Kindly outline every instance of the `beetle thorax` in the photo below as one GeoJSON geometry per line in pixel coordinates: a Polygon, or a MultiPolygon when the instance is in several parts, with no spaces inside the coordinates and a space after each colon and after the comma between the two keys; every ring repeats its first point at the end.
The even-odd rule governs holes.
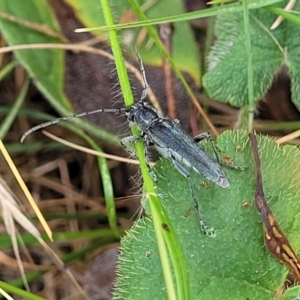
{"type": "Polygon", "coordinates": [[[129,108],[129,109],[126,115],[128,121],[133,122],[144,132],[147,131],[150,126],[156,121],[160,118],[156,111],[151,107],[146,106],[142,103],[138,103],[129,108]]]}

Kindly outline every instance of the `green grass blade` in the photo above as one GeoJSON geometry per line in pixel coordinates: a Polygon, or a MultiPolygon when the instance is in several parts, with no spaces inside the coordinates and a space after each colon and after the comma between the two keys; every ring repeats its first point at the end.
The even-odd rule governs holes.
{"type": "Polygon", "coordinates": [[[245,46],[247,61],[247,78],[248,84],[247,82],[248,92],[248,132],[252,132],[253,128],[254,111],[255,107],[254,95],[253,86],[253,73],[251,49],[250,27],[249,23],[249,19],[248,0],[243,0],[243,18],[244,24],[245,42],[245,46]]]}
{"type": "Polygon", "coordinates": [[[0,282],[0,288],[9,293],[22,297],[22,299],[39,300],[46,300],[45,298],[38,296],[32,293],[26,291],[20,288],[18,288],[11,284],[1,281],[0,282]]]}
{"type": "MultiPolygon", "coordinates": [[[[220,14],[227,13],[242,12],[243,8],[239,2],[235,3],[206,9],[188,13],[172,16],[166,16],[162,18],[158,18],[150,20],[144,20],[132,23],[115,24],[97,27],[84,29],[79,29],[75,32],[87,32],[97,30],[125,29],[139,27],[150,26],[167,23],[193,20],[201,18],[216,16],[220,14]]],[[[255,9],[264,7],[281,2],[283,0],[260,0],[253,2],[249,3],[248,9],[255,9]]]]}
{"type": "Polygon", "coordinates": [[[12,108],[11,111],[6,117],[1,124],[0,129],[0,139],[4,139],[4,138],[15,119],[25,99],[28,89],[30,81],[29,78],[27,78],[24,83],[19,95],[12,108]]]}
{"type": "MultiPolygon", "coordinates": [[[[169,264],[169,260],[162,232],[161,224],[163,223],[163,216],[161,212],[160,205],[155,193],[154,186],[147,167],[144,155],[145,151],[142,142],[137,142],[136,149],[137,155],[140,161],[142,174],[144,181],[144,185],[147,197],[149,202],[155,230],[164,274],[168,293],[170,299],[177,299],[173,281],[171,269],[169,264]]],[[[111,46],[115,59],[116,68],[121,88],[124,98],[125,105],[128,106],[132,105],[134,101],[129,80],[117,34],[116,30],[112,30],[108,32],[111,46]]],[[[106,24],[109,26],[114,24],[108,1],[106,0],[100,0],[106,24]]],[[[138,129],[134,126],[132,126],[132,131],[134,135],[139,135],[138,129]]]]}

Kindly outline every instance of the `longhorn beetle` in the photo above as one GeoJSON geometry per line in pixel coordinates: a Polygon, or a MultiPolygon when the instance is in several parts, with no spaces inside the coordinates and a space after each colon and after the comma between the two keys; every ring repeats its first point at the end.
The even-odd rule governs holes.
{"type": "MultiPolygon", "coordinates": [[[[38,125],[25,132],[21,138],[21,143],[30,134],[35,131],[53,124],[71,119],[77,117],[81,117],[97,113],[108,113],[123,114],[129,122],[135,123],[141,131],[141,136],[130,136],[120,140],[123,146],[134,143],[142,139],[145,141],[147,146],[153,146],[160,155],[171,160],[177,171],[185,177],[188,181],[195,208],[197,212],[201,229],[204,234],[211,235],[213,231],[212,228],[206,226],[201,214],[195,194],[194,189],[190,175],[187,169],[192,169],[206,178],[223,188],[229,187],[229,182],[219,163],[213,160],[203,149],[198,143],[205,138],[211,138],[209,133],[205,132],[198,135],[193,139],[187,133],[182,130],[178,120],[174,120],[167,117],[163,117],[159,115],[150,103],[145,100],[148,92],[148,85],[143,64],[139,55],[137,54],[144,83],[144,86],[139,101],[127,108],[114,109],[112,108],[104,108],[63,117],[38,125]]],[[[156,176],[149,166],[149,169],[152,177],[156,182],[156,176]]],[[[215,154],[216,150],[213,146],[215,154]]]]}

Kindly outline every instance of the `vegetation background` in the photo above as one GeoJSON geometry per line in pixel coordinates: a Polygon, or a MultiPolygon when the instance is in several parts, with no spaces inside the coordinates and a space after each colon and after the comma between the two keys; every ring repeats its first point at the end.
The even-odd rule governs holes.
{"type": "MultiPolygon", "coordinates": [[[[54,242],[48,243],[60,260],[40,241],[39,231],[43,230],[6,161],[4,151],[0,157],[2,219],[0,288],[19,299],[110,299],[115,281],[114,299],[259,299],[299,299],[298,280],[288,268],[269,253],[265,246],[262,219],[255,206],[256,169],[246,129],[278,137],[286,136],[278,141],[262,136],[257,138],[261,157],[264,189],[269,206],[296,253],[299,249],[299,153],[295,146],[277,146],[283,142],[298,143],[296,137],[299,126],[299,63],[300,59],[299,28],[299,3],[294,4],[291,13],[282,10],[290,1],[244,1],[207,4],[203,1],[184,1],[174,0],[154,1],[42,0],[12,1],[0,0],[1,56],[0,137],[53,233],[54,242]],[[216,230],[216,238],[204,237],[199,229],[187,181],[164,158],[154,165],[159,179],[155,191],[160,202],[153,202],[146,185],[142,203],[148,217],[139,218],[133,223],[142,196],[141,179],[136,167],[131,164],[105,159],[72,149],[47,137],[40,131],[32,133],[23,144],[19,142],[21,135],[33,126],[60,116],[100,108],[124,107],[123,99],[128,97],[123,89],[124,82],[118,71],[122,60],[117,55],[117,35],[129,64],[131,84],[137,101],[142,89],[132,43],[136,46],[145,65],[146,75],[153,93],[149,92],[149,101],[165,115],[179,119],[183,128],[193,136],[203,131],[210,131],[217,139],[217,144],[224,160],[237,166],[247,166],[247,171],[225,170],[231,184],[230,188],[223,190],[199,175],[191,173],[205,221],[216,230]],[[157,218],[167,224],[162,233],[167,245],[168,257],[160,261],[163,243],[154,233],[152,220],[157,218]],[[114,24],[121,24],[123,30],[111,31],[102,28],[92,32],[75,33],[74,29],[111,25],[107,20],[112,13],[114,24]],[[152,25],[129,28],[131,24],[146,17],[157,20],[152,25]],[[273,30],[269,29],[280,13],[286,18],[273,30]],[[18,233],[22,239],[17,249],[15,237],[18,233]],[[118,279],[114,275],[119,256],[118,279]],[[173,25],[157,26],[168,21],[173,25]],[[285,134],[296,131],[291,138],[285,134]],[[25,214],[32,223],[24,221],[25,214]]],[[[51,126],[48,130],[66,140],[98,151],[128,157],[119,144],[120,138],[131,134],[123,116],[102,113],[51,126]]],[[[212,154],[211,144],[203,142],[203,147],[212,154]]],[[[41,237],[49,241],[45,233],[41,237]]]]}

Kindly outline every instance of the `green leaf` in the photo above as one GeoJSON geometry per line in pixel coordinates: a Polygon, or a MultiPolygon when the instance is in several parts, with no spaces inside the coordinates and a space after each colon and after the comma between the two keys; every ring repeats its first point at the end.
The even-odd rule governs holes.
{"type": "MultiPolygon", "coordinates": [[[[64,75],[64,56],[62,50],[50,49],[31,49],[14,51],[17,58],[27,70],[31,78],[36,78],[36,84],[41,91],[48,97],[46,98],[53,100],[61,109],[66,108],[71,108],[63,91],[64,75]]],[[[47,27],[58,33],[61,32],[55,17],[50,8],[46,0],[37,1],[33,0],[17,0],[15,1],[0,1],[0,10],[21,20],[29,22],[38,26],[39,24],[47,27]]],[[[16,45],[40,43],[60,43],[61,40],[18,23],[1,18],[0,21],[0,29],[5,38],[10,45],[16,45]]]]}
{"type": "MultiPolygon", "coordinates": [[[[222,152],[230,156],[235,166],[247,166],[248,170],[242,171],[229,169],[225,170],[231,184],[229,188],[223,189],[208,181],[199,174],[191,173],[202,213],[207,225],[214,227],[216,234],[215,238],[204,236],[200,230],[187,181],[172,166],[170,162],[164,159],[158,162],[155,168],[158,175],[157,191],[173,225],[186,259],[190,275],[191,299],[211,300],[232,299],[240,300],[251,299],[276,299],[276,294],[282,287],[288,272],[287,267],[276,260],[264,246],[263,227],[260,215],[255,206],[256,170],[248,137],[246,131],[227,131],[218,137],[218,146],[222,152]]],[[[299,166],[300,154],[296,147],[288,146],[280,147],[272,140],[262,136],[257,138],[262,164],[262,172],[265,196],[277,220],[289,239],[296,253],[300,250],[299,232],[300,219],[294,217],[300,213],[299,200],[299,192],[300,173],[299,166]]],[[[151,221],[147,218],[139,220],[122,241],[119,263],[119,274],[114,299],[140,299],[141,295],[146,299],[167,299],[151,221]]],[[[293,294],[300,293],[300,287],[293,287],[293,294]]],[[[204,147],[212,154],[211,147],[207,142],[204,147]]],[[[294,299],[288,293],[283,299],[294,299]]]]}
{"type": "MultiPolygon", "coordinates": [[[[55,16],[52,12],[51,8],[46,0],[42,0],[38,1],[32,0],[25,1],[21,0],[12,1],[0,1],[0,11],[18,20],[9,20],[0,13],[0,26],[1,32],[10,46],[38,44],[44,44],[45,46],[38,49],[33,47],[28,50],[20,50],[14,51],[15,55],[19,61],[27,71],[39,89],[57,110],[63,115],[67,115],[73,112],[72,106],[69,101],[64,92],[65,68],[64,51],[56,49],[47,49],[47,44],[61,44],[64,38],[62,35],[55,16]],[[53,35],[47,33],[47,28],[53,35]]],[[[77,132],[79,125],[89,131],[112,143],[119,144],[119,139],[106,131],[102,130],[86,121],[78,119],[73,121],[78,124],[78,127],[72,129],[77,132]]]]}
{"type": "MultiPolygon", "coordinates": [[[[275,20],[277,16],[265,9],[251,10],[250,17],[250,28],[249,33],[251,40],[251,55],[253,66],[253,77],[254,99],[257,101],[264,95],[272,83],[274,77],[284,65],[287,66],[292,83],[291,85],[292,99],[296,106],[300,109],[300,94],[299,90],[300,78],[299,68],[300,58],[300,45],[299,41],[300,27],[286,20],[276,29],[272,31],[269,28],[275,20]]],[[[217,41],[209,56],[209,72],[204,75],[203,82],[208,93],[211,97],[238,107],[246,106],[248,102],[247,95],[247,59],[245,49],[245,34],[243,24],[243,18],[241,13],[234,13],[218,15],[216,26],[216,31],[217,41]]],[[[294,10],[300,12],[300,1],[295,4],[294,10]]],[[[283,7],[286,1],[282,2],[279,7],[283,7]]]]}
{"type": "MultiPolygon", "coordinates": [[[[175,63],[180,70],[190,73],[198,84],[200,80],[199,75],[200,66],[199,65],[199,50],[196,45],[194,37],[189,24],[186,20],[185,22],[172,23],[175,29],[171,38],[172,44],[172,51],[171,55],[175,63]]],[[[150,19],[167,17],[171,15],[175,15],[184,14],[185,11],[181,0],[165,0],[163,1],[159,1],[145,11],[147,18],[150,19]]],[[[146,62],[150,62],[161,65],[161,54],[157,48],[158,47],[153,47],[149,48],[149,44],[151,44],[151,40],[147,36],[144,42],[139,49],[140,54],[146,62]]],[[[138,36],[143,34],[143,28],[135,29],[131,28],[124,31],[124,37],[134,34],[138,39],[138,36]]],[[[141,5],[148,1],[142,0],[138,1],[141,5]]]]}
{"type": "MultiPolygon", "coordinates": [[[[199,84],[199,57],[198,52],[192,32],[187,22],[174,23],[174,33],[172,37],[172,56],[179,69],[190,73],[196,80],[199,84]]],[[[119,34],[125,46],[132,48],[132,44],[138,39],[140,44],[142,35],[145,35],[144,39],[138,50],[145,64],[149,63],[152,64],[160,65],[162,56],[157,47],[150,46],[154,41],[145,34],[145,28],[121,30],[119,34]]],[[[103,17],[99,12],[97,0],[90,1],[80,0],[66,0],[74,9],[77,16],[86,27],[95,27],[105,25],[103,17]]],[[[139,0],[138,2],[149,19],[160,17],[162,18],[172,15],[184,14],[183,4],[181,0],[170,0],[158,1],[148,6],[148,0],[139,0]],[[143,7],[148,7],[144,11],[143,7]]],[[[132,22],[136,21],[136,16],[132,10],[129,1],[114,1],[112,9],[113,9],[116,23],[122,21],[132,22]]],[[[101,33],[106,35],[106,32],[101,33]]]]}

